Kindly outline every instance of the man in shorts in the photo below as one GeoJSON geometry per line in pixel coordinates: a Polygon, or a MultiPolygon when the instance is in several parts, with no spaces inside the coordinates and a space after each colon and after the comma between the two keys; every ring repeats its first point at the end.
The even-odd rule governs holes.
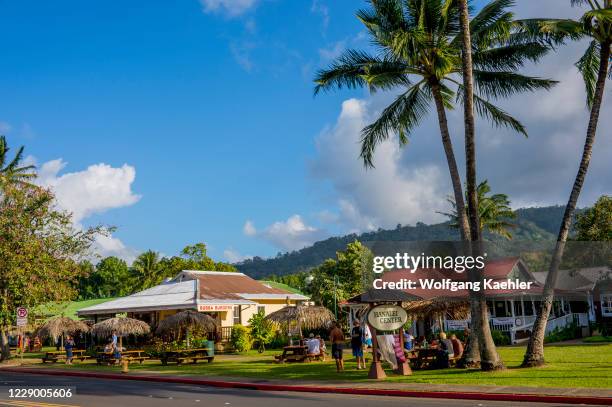
{"type": "Polygon", "coordinates": [[[332,356],[335,360],[338,374],[344,370],[343,352],[344,344],[345,337],[343,332],[336,321],[332,324],[332,328],[330,332],[330,340],[332,344],[332,356]]]}

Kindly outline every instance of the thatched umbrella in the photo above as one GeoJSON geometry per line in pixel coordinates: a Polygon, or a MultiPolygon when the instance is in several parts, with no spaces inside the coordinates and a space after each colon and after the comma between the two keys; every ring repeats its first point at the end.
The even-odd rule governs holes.
{"type": "Polygon", "coordinates": [[[285,324],[287,327],[291,322],[295,321],[301,334],[302,329],[308,330],[322,328],[328,328],[335,318],[332,312],[324,306],[307,306],[299,305],[297,306],[287,306],[268,315],[266,319],[281,325],[285,324]]]}
{"type": "Polygon", "coordinates": [[[409,315],[418,316],[423,316],[430,315],[438,318],[441,330],[443,330],[442,321],[442,317],[445,315],[452,319],[467,319],[469,312],[469,301],[464,298],[441,297],[427,300],[412,301],[403,304],[403,307],[409,315]]]}
{"type": "Polygon", "coordinates": [[[73,334],[78,331],[87,332],[89,331],[89,327],[85,322],[62,316],[51,319],[47,321],[36,331],[36,335],[42,338],[52,337],[55,342],[59,336],[63,340],[64,335],[69,334],[73,334]]]}
{"type": "Polygon", "coordinates": [[[187,329],[187,346],[189,346],[189,331],[195,329],[200,328],[208,332],[216,332],[217,328],[217,322],[213,318],[206,314],[191,310],[185,310],[164,319],[160,322],[156,331],[157,334],[165,334],[183,329],[187,329]]]}
{"type": "Polygon", "coordinates": [[[110,337],[115,331],[120,341],[119,346],[122,347],[122,337],[129,335],[143,335],[150,332],[150,328],[148,324],[142,321],[136,319],[124,317],[114,317],[95,324],[92,328],[92,334],[98,337],[110,337]]]}

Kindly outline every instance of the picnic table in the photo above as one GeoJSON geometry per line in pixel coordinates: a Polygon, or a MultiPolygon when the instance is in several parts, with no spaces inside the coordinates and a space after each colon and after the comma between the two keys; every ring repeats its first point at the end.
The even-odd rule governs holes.
{"type": "Polygon", "coordinates": [[[276,355],[275,358],[278,363],[293,362],[303,362],[310,359],[308,353],[308,347],[304,345],[293,345],[289,346],[284,346],[282,355],[276,355]]]}
{"type": "MultiPolygon", "coordinates": [[[[49,362],[54,363],[61,360],[66,360],[66,351],[48,351],[42,359],[43,363],[49,362]]],[[[77,360],[83,361],[89,357],[85,353],[86,351],[82,349],[73,349],[72,354],[73,352],[73,360],[77,360]]]]}
{"type": "Polygon", "coordinates": [[[213,361],[214,357],[213,353],[211,348],[196,348],[190,349],[168,351],[164,352],[160,358],[163,365],[167,365],[169,363],[175,363],[178,365],[190,360],[192,364],[196,363],[200,360],[207,360],[209,364],[213,361]]]}
{"type": "Polygon", "coordinates": [[[105,364],[110,365],[115,364],[121,361],[121,360],[125,360],[129,363],[136,362],[143,363],[143,361],[150,358],[146,355],[144,350],[127,350],[119,352],[120,357],[116,358],[114,352],[98,352],[96,357],[98,365],[105,364]]]}
{"type": "Polygon", "coordinates": [[[411,351],[412,357],[409,356],[409,358],[413,363],[415,369],[425,369],[430,367],[435,364],[437,358],[438,352],[437,347],[431,347],[427,348],[418,348],[411,351]]]}

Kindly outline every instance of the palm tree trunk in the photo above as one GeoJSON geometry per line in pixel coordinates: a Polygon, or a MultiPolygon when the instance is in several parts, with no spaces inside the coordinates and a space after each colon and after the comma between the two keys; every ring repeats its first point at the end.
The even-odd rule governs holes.
{"type": "Polygon", "coordinates": [[[545,329],[553,302],[558,273],[568,235],[570,230],[575,210],[588,169],[593,149],[600,110],[602,103],[609,62],[611,42],[601,43],[600,58],[600,65],[590,115],[583,152],[578,172],[576,176],[570,196],[566,206],[563,218],[543,291],[543,296],[540,309],[536,318],[533,329],[523,361],[523,367],[538,366],[544,364],[544,345],[545,329]]]}
{"type": "MultiPolygon", "coordinates": [[[[454,153],[452,142],[449,132],[445,108],[438,83],[433,82],[431,85],[433,97],[435,101],[443,147],[445,152],[449,169],[458,219],[458,223],[462,242],[468,242],[470,239],[470,230],[467,216],[465,206],[463,190],[460,175],[454,153]]],[[[468,367],[478,367],[480,363],[479,349],[475,335],[471,335],[468,339],[469,343],[461,361],[461,366],[468,367]]],[[[465,251],[467,245],[461,245],[462,249],[465,251]]]]}
{"type": "MultiPolygon", "coordinates": [[[[482,242],[478,208],[476,170],[475,127],[473,100],[473,83],[471,45],[471,40],[467,0],[460,0],[458,4],[460,11],[460,21],[462,36],[462,63],[464,94],[464,116],[466,163],[466,176],[468,203],[468,208],[472,257],[482,256],[482,242]]],[[[480,354],[481,366],[482,370],[494,370],[503,368],[503,364],[496,350],[491,334],[485,297],[482,290],[477,292],[471,292],[470,307],[473,330],[472,334],[477,337],[480,354]]],[[[481,271],[475,268],[469,271],[470,279],[474,281],[482,281],[483,276],[481,271]]]]}
{"type": "Polygon", "coordinates": [[[438,83],[431,83],[432,91],[437,110],[439,126],[443,145],[449,169],[458,218],[458,222],[462,241],[466,241],[470,240],[470,233],[468,219],[466,214],[464,198],[460,175],[456,161],[451,138],[449,132],[447,119],[444,104],[438,83]]]}

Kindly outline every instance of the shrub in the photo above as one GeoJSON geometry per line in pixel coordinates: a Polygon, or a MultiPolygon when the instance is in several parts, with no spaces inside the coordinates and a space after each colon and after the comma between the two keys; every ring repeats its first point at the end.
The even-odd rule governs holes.
{"type": "Polygon", "coordinates": [[[575,322],[570,325],[561,329],[557,329],[553,330],[550,334],[545,337],[544,341],[545,343],[558,342],[579,338],[581,335],[580,329],[575,322]]]}
{"type": "Polygon", "coordinates": [[[230,343],[234,349],[238,352],[245,352],[251,349],[252,345],[252,339],[250,336],[249,329],[239,324],[233,326],[231,335],[230,339],[230,343]]]}
{"type": "Polygon", "coordinates": [[[510,337],[503,332],[498,330],[494,330],[491,332],[492,338],[496,346],[510,345],[510,337]]]}
{"type": "Polygon", "coordinates": [[[257,345],[258,351],[261,353],[265,351],[265,345],[269,343],[274,339],[275,333],[275,328],[274,324],[270,321],[265,319],[265,316],[263,312],[255,314],[249,319],[250,331],[250,335],[252,339],[257,345]]]}

